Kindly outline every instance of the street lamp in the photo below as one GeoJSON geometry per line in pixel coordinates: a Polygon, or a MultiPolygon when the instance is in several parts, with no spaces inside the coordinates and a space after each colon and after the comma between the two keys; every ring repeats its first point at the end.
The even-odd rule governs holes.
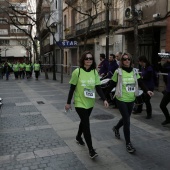
{"type": "Polygon", "coordinates": [[[55,22],[51,24],[49,28],[51,33],[52,33],[53,39],[53,80],[56,80],[56,74],[55,61],[56,52],[55,45],[55,34],[57,31],[57,23],[55,22]]]}
{"type": "Polygon", "coordinates": [[[8,49],[9,48],[5,48],[4,52],[5,50],[5,60],[6,58],[6,52],[8,49]]]}
{"type": "Polygon", "coordinates": [[[103,2],[106,8],[106,56],[107,60],[109,56],[109,7],[111,6],[112,2],[112,0],[103,0],[103,2]]]}

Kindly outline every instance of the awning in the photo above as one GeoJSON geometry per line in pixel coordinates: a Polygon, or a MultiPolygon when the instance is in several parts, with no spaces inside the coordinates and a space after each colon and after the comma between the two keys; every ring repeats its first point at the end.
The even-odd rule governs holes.
{"type": "MultiPolygon", "coordinates": [[[[141,29],[155,27],[166,27],[167,23],[167,21],[165,20],[163,21],[159,21],[145,24],[141,25],[138,26],[138,29],[141,29]]],[[[115,31],[115,34],[125,34],[129,32],[131,32],[135,29],[132,27],[128,28],[122,28],[117,31],[115,31]]]]}

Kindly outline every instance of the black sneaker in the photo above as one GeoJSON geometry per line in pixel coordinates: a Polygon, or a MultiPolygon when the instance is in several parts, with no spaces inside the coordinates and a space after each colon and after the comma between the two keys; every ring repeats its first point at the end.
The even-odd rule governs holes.
{"type": "Polygon", "coordinates": [[[170,122],[170,120],[166,120],[160,124],[164,125],[169,124],[170,122]]]}
{"type": "Polygon", "coordinates": [[[132,153],[136,151],[137,150],[133,147],[131,143],[130,143],[126,145],[126,150],[130,153],[132,153]]]}
{"type": "Polygon", "coordinates": [[[119,130],[115,128],[115,125],[112,129],[115,134],[115,137],[118,139],[120,139],[120,135],[119,130]]]}
{"type": "Polygon", "coordinates": [[[84,146],[85,146],[85,144],[82,138],[83,137],[76,137],[76,141],[79,145],[84,146]]]}
{"type": "Polygon", "coordinates": [[[96,150],[92,149],[89,151],[89,155],[91,159],[92,159],[98,156],[98,154],[94,151],[96,150]]]}

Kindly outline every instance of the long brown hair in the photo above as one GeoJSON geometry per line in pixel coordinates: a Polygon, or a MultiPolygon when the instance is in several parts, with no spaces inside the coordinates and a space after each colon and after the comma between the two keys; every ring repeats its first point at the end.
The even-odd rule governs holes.
{"type": "Polygon", "coordinates": [[[130,67],[132,67],[133,61],[132,62],[132,57],[130,53],[123,53],[120,59],[119,66],[121,69],[123,66],[123,58],[126,54],[130,60],[130,67]]]}
{"type": "Polygon", "coordinates": [[[85,51],[82,55],[80,59],[79,64],[80,68],[83,68],[84,66],[84,61],[86,57],[87,54],[91,54],[93,59],[93,60],[92,64],[90,68],[92,69],[96,69],[96,64],[95,59],[92,53],[93,52],[87,51],[85,51]]]}

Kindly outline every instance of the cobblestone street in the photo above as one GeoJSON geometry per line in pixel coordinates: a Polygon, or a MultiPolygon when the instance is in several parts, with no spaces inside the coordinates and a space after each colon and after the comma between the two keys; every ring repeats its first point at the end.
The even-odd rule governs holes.
{"type": "MultiPolygon", "coordinates": [[[[34,79],[15,80],[12,74],[8,81],[0,79],[0,97],[3,98],[3,105],[0,112],[0,170],[170,170],[170,125],[164,127],[160,124],[165,119],[160,109],[159,104],[163,94],[156,92],[152,99],[153,113],[153,118],[149,120],[145,119],[146,113],[145,109],[141,114],[136,115],[132,115],[131,122],[131,132],[132,142],[137,150],[135,154],[130,154],[126,151],[123,130],[120,130],[121,140],[115,139],[112,129],[119,119],[120,115],[117,109],[113,109],[111,105],[108,109],[104,108],[101,101],[97,98],[96,104],[91,116],[91,129],[94,147],[99,155],[94,161],[89,158],[87,146],[81,147],[74,141],[79,123],[79,118],[74,109],[70,112],[64,113],[64,106],[66,102],[69,89],[69,83],[68,85],[69,76],[65,75],[63,84],[60,83],[60,75],[57,75],[57,81],[49,80],[44,80],[44,73],[41,73],[40,79],[37,81],[34,79]]],[[[167,107],[170,109],[170,105],[167,107]]]]}

